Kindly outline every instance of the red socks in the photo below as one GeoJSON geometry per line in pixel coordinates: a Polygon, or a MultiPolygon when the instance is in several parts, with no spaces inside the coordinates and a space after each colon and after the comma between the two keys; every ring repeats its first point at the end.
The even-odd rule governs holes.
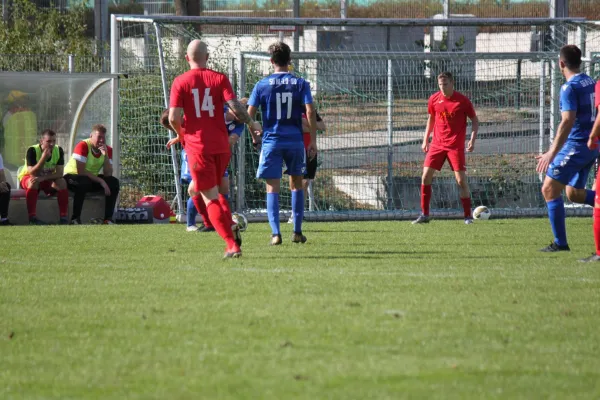
{"type": "Polygon", "coordinates": [[[206,205],[206,209],[216,231],[225,241],[227,245],[227,249],[237,244],[236,243],[233,236],[233,232],[231,227],[232,223],[231,218],[231,214],[227,215],[227,213],[221,206],[220,202],[217,200],[212,200],[206,205]]]}
{"type": "Polygon", "coordinates": [[[225,196],[221,194],[219,194],[219,202],[223,210],[227,215],[230,221],[232,218],[232,213],[231,211],[229,202],[225,196]]]}
{"type": "Polygon", "coordinates": [[[57,193],[57,197],[59,209],[59,212],[60,218],[66,218],[68,214],[68,202],[69,194],[67,189],[62,189],[64,190],[59,190],[57,193]]]}
{"type": "MultiPolygon", "coordinates": [[[[37,214],[37,204],[39,192],[39,189],[26,189],[26,204],[29,218],[35,217],[37,214]]],[[[68,215],[68,202],[69,194],[67,189],[57,191],[57,198],[59,209],[59,214],[61,218],[66,218],[68,215]]]]}
{"type": "Polygon", "coordinates": [[[423,185],[422,183],[421,188],[421,204],[422,214],[425,216],[429,216],[430,200],[431,200],[432,190],[431,185],[423,185]]]}
{"type": "Polygon", "coordinates": [[[27,188],[26,191],[26,204],[29,218],[36,216],[37,207],[37,203],[39,191],[38,189],[33,189],[27,188]]]}
{"type": "Polygon", "coordinates": [[[204,226],[208,228],[214,227],[209,216],[209,214],[207,210],[207,207],[201,194],[200,195],[194,196],[193,195],[192,200],[196,208],[202,217],[204,226]]]}
{"type": "Polygon", "coordinates": [[[596,252],[597,255],[600,255],[600,208],[595,207],[593,211],[593,227],[594,237],[596,252]]]}
{"type": "Polygon", "coordinates": [[[471,198],[469,197],[465,198],[462,198],[460,199],[463,207],[464,213],[464,218],[471,218],[471,198]]]}

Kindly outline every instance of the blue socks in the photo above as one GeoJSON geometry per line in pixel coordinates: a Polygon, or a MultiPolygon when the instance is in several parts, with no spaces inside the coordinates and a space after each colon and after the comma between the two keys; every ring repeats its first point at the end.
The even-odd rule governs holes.
{"type": "Polygon", "coordinates": [[[586,190],[586,195],[584,204],[585,204],[589,205],[593,207],[595,203],[595,200],[596,192],[592,190],[586,190]]]}
{"type": "Polygon", "coordinates": [[[198,212],[191,197],[190,197],[187,202],[187,219],[186,217],[187,225],[188,227],[192,226],[196,224],[196,218],[198,214],[198,212]]]}
{"type": "Polygon", "coordinates": [[[269,223],[271,227],[273,235],[280,235],[279,205],[279,193],[267,193],[267,210],[269,223]]]}
{"type": "MultiPolygon", "coordinates": [[[[554,240],[557,245],[563,246],[567,246],[566,229],[566,220],[564,204],[562,197],[558,197],[558,198],[547,202],[548,212],[550,222],[553,233],[555,238],[554,240]]],[[[587,195],[586,198],[587,201],[587,195]]]]}
{"type": "Polygon", "coordinates": [[[301,188],[300,190],[291,190],[291,200],[293,221],[294,229],[293,229],[295,233],[302,233],[302,223],[304,211],[304,192],[301,188]]]}

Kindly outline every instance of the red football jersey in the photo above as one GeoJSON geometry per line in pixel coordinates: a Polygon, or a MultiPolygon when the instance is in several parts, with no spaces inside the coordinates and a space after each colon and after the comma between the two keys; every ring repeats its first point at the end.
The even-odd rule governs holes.
{"type": "Polygon", "coordinates": [[[434,117],[433,139],[430,145],[450,149],[455,149],[464,148],[465,144],[467,123],[467,117],[474,118],[476,114],[471,101],[461,93],[454,91],[451,97],[447,98],[440,92],[435,93],[429,98],[428,105],[428,113],[434,117]]]}
{"type": "Polygon", "coordinates": [[[225,125],[224,114],[224,104],[228,101],[234,99],[235,95],[228,79],[224,74],[204,68],[190,70],[180,76],[176,77],[171,88],[170,103],[170,108],[183,108],[184,116],[183,126],[185,130],[185,150],[206,154],[229,153],[228,133],[225,125]]]}
{"type": "MultiPolygon", "coordinates": [[[[596,108],[600,107],[600,81],[597,81],[595,87],[595,106],[596,108]]],[[[595,117],[598,117],[596,113],[593,113],[597,116],[595,117]]]]}

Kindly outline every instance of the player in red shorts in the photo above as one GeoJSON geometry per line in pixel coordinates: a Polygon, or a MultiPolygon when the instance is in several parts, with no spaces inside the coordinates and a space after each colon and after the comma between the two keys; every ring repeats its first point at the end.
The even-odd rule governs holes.
{"type": "MultiPolygon", "coordinates": [[[[596,193],[593,214],[593,229],[596,252],[589,257],[578,260],[582,262],[593,262],[600,261],[600,196],[596,193]]],[[[598,111],[600,111],[600,81],[597,81],[595,87],[595,92],[594,97],[595,97],[593,117],[596,118],[588,141],[588,147],[591,151],[598,147],[598,143],[600,136],[600,119],[598,116],[598,111]]],[[[600,188],[600,168],[597,173],[595,184],[594,183],[595,188],[600,188]]]]}
{"type": "Polygon", "coordinates": [[[193,40],[188,46],[185,58],[190,67],[189,71],[175,78],[171,88],[170,99],[169,122],[178,136],[167,143],[167,148],[181,141],[185,133],[185,147],[195,191],[194,202],[204,201],[211,221],[216,231],[226,242],[225,257],[240,257],[242,253],[240,248],[241,240],[239,228],[231,226],[232,217],[228,201],[223,195],[219,195],[219,185],[228,165],[231,156],[228,135],[224,118],[224,106],[226,102],[241,122],[247,124],[254,133],[261,131],[260,125],[251,119],[244,106],[237,100],[230,83],[225,75],[206,68],[208,53],[206,44],[199,40],[193,40]],[[196,196],[199,192],[203,196],[196,196]]]}
{"type": "Polygon", "coordinates": [[[467,122],[468,117],[472,122],[472,133],[466,149],[469,153],[473,151],[479,125],[475,110],[470,100],[464,95],[454,90],[454,81],[451,73],[443,71],[438,77],[438,85],[441,90],[430,97],[428,103],[428,117],[422,148],[426,155],[423,171],[421,190],[421,202],[422,214],[412,224],[428,223],[430,221],[429,210],[432,191],[431,186],[435,171],[440,171],[447,159],[455,175],[464,212],[465,224],[474,223],[471,214],[471,198],[466,174],[465,155],[465,146],[467,122]],[[434,134],[430,145],[429,137],[433,129],[434,134]]]}

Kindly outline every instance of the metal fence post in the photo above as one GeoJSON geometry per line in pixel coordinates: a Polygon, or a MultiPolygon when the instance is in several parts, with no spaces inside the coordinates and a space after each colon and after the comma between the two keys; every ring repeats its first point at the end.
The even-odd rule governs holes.
{"type": "Polygon", "coordinates": [[[394,103],[393,88],[393,69],[392,60],[388,58],[387,63],[387,122],[388,144],[388,153],[387,160],[388,164],[387,177],[387,210],[393,210],[393,198],[394,194],[393,191],[394,187],[393,182],[393,153],[394,149],[393,136],[393,107],[394,103]]]}
{"type": "MultiPolygon", "coordinates": [[[[538,150],[540,155],[544,153],[544,147],[545,125],[545,90],[546,78],[545,74],[546,66],[546,60],[540,60],[540,68],[539,75],[540,73],[539,84],[539,146],[538,150]]],[[[540,183],[544,178],[543,174],[539,174],[540,183]]]]}
{"type": "MultiPolygon", "coordinates": [[[[247,135],[243,140],[238,141],[237,156],[238,173],[237,178],[237,185],[236,202],[235,207],[236,211],[241,212],[244,206],[245,196],[245,151],[247,139],[247,135]]],[[[244,55],[240,52],[238,55],[238,98],[245,97],[246,87],[246,68],[244,55]]]]}
{"type": "MultiPolygon", "coordinates": [[[[157,46],[160,68],[164,99],[165,108],[169,108],[168,88],[166,78],[166,74],[163,50],[162,47],[162,37],[160,27],[157,23],[154,23],[157,41],[157,46]]],[[[173,169],[176,192],[177,208],[178,206],[177,214],[183,214],[184,210],[183,203],[183,197],[181,185],[179,178],[179,170],[177,153],[175,146],[171,146],[172,165],[173,169]]],[[[175,138],[173,134],[169,129],[169,139],[175,138]]]]}

